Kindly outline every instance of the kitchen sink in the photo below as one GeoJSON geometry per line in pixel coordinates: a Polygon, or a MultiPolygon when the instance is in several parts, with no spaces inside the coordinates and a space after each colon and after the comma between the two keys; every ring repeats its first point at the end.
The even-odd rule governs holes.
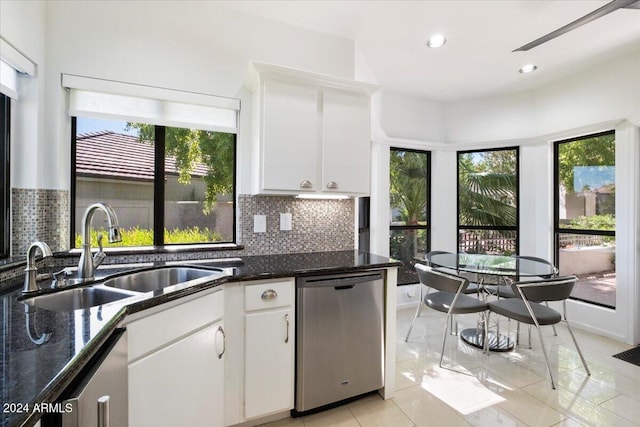
{"type": "Polygon", "coordinates": [[[151,292],[163,289],[167,287],[206,277],[211,277],[211,279],[222,277],[227,275],[224,269],[220,268],[212,269],[204,269],[192,267],[162,267],[151,270],[138,271],[107,279],[102,284],[107,287],[115,288],[139,292],[151,292]]]}
{"type": "Polygon", "coordinates": [[[22,301],[24,303],[31,306],[48,310],[60,312],[91,308],[133,296],[134,294],[130,293],[120,292],[115,290],[96,287],[83,287],[64,290],[53,293],[41,295],[29,298],[22,301]]]}

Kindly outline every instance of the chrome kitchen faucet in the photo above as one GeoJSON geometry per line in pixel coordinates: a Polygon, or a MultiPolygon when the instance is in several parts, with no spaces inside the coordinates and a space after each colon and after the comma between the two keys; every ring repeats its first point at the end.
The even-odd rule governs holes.
{"type": "Polygon", "coordinates": [[[25,270],[25,274],[24,285],[22,293],[27,294],[38,291],[40,288],[38,281],[51,276],[49,275],[38,275],[35,260],[36,250],[39,249],[42,253],[43,259],[48,258],[53,256],[52,252],[48,245],[44,242],[36,241],[28,248],[27,255],[27,266],[25,270]]]}
{"type": "Polygon", "coordinates": [[[102,262],[106,256],[103,250],[102,241],[102,235],[98,235],[98,242],[99,250],[93,257],[91,251],[91,224],[94,214],[98,210],[102,210],[106,215],[108,223],[108,239],[110,243],[122,242],[117,217],[114,210],[107,204],[103,202],[99,202],[89,206],[84,213],[82,235],[82,250],[78,266],[78,282],[84,282],[94,280],[94,271],[102,262]]]}

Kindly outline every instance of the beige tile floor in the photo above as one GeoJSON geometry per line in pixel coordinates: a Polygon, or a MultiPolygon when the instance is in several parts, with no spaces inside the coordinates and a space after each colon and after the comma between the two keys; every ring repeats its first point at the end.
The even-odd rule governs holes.
{"type": "MultiPolygon", "coordinates": [[[[592,374],[589,378],[586,374],[564,325],[557,326],[559,336],[555,337],[550,327],[543,328],[543,335],[552,359],[552,368],[556,376],[557,390],[551,389],[543,357],[534,331],[531,351],[525,341],[520,348],[508,353],[493,353],[487,358],[482,352],[463,343],[455,336],[449,336],[444,362],[450,361],[459,369],[470,373],[466,375],[439,368],[438,362],[444,323],[442,314],[425,308],[417,321],[408,344],[404,340],[414,309],[399,310],[397,318],[397,333],[396,390],[394,398],[386,401],[374,394],[343,406],[308,416],[268,424],[269,427],[340,427],[469,426],[590,426],[607,427],[640,426],[640,367],[611,357],[615,353],[629,349],[625,344],[574,329],[592,374]]],[[[474,314],[460,317],[460,328],[472,326],[475,322],[474,314]]],[[[501,326],[504,331],[507,326],[503,319],[501,326]]]]}

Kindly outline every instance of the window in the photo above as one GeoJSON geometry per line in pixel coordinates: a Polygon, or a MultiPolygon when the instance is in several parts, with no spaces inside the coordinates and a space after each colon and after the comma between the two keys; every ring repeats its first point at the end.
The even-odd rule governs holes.
{"type": "Polygon", "coordinates": [[[615,247],[615,133],[610,131],[555,143],[555,225],[556,261],[562,275],[574,274],[579,278],[572,294],[572,298],[615,309],[616,294],[615,247]]]}
{"type": "Polygon", "coordinates": [[[422,259],[430,247],[430,153],[425,151],[391,148],[390,159],[390,256],[403,262],[404,266],[400,270],[398,274],[398,284],[418,283],[418,279],[413,266],[417,257],[422,259]]]}
{"type": "Polygon", "coordinates": [[[8,257],[10,253],[10,215],[9,211],[10,201],[10,173],[9,164],[10,158],[9,151],[10,113],[11,99],[7,96],[0,93],[0,236],[2,236],[0,243],[0,259],[8,257]]]}
{"type": "MultiPolygon", "coordinates": [[[[61,82],[68,91],[68,113],[72,120],[72,181],[71,242],[75,248],[81,243],[81,218],[87,206],[101,200],[110,204],[116,213],[123,231],[123,241],[117,246],[140,246],[195,243],[232,242],[235,238],[235,162],[240,100],[199,93],[64,74],[61,82]]],[[[99,231],[90,237],[95,245],[99,231]]],[[[99,229],[99,218],[95,218],[94,228],[99,229]]]]}
{"type": "Polygon", "coordinates": [[[519,151],[517,147],[513,148],[458,152],[458,248],[459,252],[501,254],[508,255],[518,253],[518,189],[519,151]]]}
{"type": "MultiPolygon", "coordinates": [[[[72,142],[74,197],[72,240],[76,248],[81,246],[81,222],[83,213],[89,205],[97,201],[105,201],[116,211],[124,240],[117,246],[142,246],[199,243],[232,242],[235,238],[235,135],[231,133],[82,117],[73,117],[72,122],[72,142]]],[[[96,245],[98,234],[102,232],[96,217],[91,245],[96,245]]]]}
{"type": "Polygon", "coordinates": [[[358,249],[366,252],[370,252],[370,197],[359,197],[358,200],[358,238],[359,240],[358,249]]]}

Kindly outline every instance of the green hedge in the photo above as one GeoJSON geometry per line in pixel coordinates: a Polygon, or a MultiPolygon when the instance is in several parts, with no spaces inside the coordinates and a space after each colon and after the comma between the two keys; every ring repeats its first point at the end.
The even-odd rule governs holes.
{"type": "Polygon", "coordinates": [[[565,227],[575,229],[596,230],[615,230],[615,217],[610,214],[605,214],[603,215],[581,216],[576,218],[572,218],[567,226],[565,227]]]}
{"type": "MultiPolygon", "coordinates": [[[[103,246],[108,247],[149,246],[153,246],[153,230],[135,227],[127,229],[121,229],[122,242],[112,244],[108,242],[107,235],[107,231],[103,229],[92,230],[91,237],[91,243],[92,247],[97,247],[97,238],[98,234],[103,234],[103,246]]],[[[219,233],[206,227],[202,229],[196,226],[193,227],[180,229],[176,228],[172,230],[165,229],[165,244],[171,244],[206,243],[221,241],[224,237],[219,233]]],[[[75,243],[75,248],[80,248],[82,244],[82,238],[80,234],[76,234],[75,243]]]]}

